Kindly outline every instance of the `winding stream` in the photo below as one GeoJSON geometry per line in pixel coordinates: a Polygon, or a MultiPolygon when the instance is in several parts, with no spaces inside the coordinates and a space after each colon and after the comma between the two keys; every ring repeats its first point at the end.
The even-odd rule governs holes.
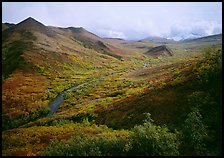
{"type": "MultiPolygon", "coordinates": [[[[65,90],[54,99],[49,105],[49,106],[51,110],[48,115],[49,116],[53,115],[57,110],[60,106],[63,101],[64,101],[65,93],[67,91],[73,91],[78,88],[90,82],[86,82],[86,83],[81,84],[77,86],[74,86],[66,90],[65,90]]],[[[143,68],[145,68],[149,66],[150,62],[147,62],[143,63],[143,68]]],[[[104,77],[101,77],[101,79],[104,79],[104,77]]]]}
{"type": "Polygon", "coordinates": [[[73,91],[78,88],[88,83],[83,83],[83,84],[76,86],[74,86],[68,89],[64,91],[55,98],[49,105],[49,106],[51,110],[49,114],[47,115],[49,116],[53,115],[57,110],[61,104],[64,100],[65,94],[66,91],[73,91]]]}

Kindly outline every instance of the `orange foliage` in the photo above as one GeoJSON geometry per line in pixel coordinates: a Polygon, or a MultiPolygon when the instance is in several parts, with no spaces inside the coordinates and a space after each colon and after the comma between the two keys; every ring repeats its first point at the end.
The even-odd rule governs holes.
{"type": "Polygon", "coordinates": [[[46,106],[46,103],[42,102],[45,100],[47,91],[46,90],[47,87],[44,85],[46,81],[45,77],[41,76],[33,71],[29,71],[25,72],[21,70],[15,70],[14,72],[7,80],[3,81],[2,88],[2,108],[3,112],[7,114],[10,118],[16,118],[22,115],[26,115],[30,112],[40,108],[41,107],[46,106]]]}

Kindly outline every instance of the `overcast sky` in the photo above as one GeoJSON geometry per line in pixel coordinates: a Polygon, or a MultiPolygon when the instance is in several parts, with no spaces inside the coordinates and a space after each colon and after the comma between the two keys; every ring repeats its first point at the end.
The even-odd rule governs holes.
{"type": "Polygon", "coordinates": [[[217,34],[222,32],[222,3],[220,2],[163,2],[119,2],[56,2],[2,2],[2,22],[17,23],[29,17],[32,17],[47,26],[70,27],[70,26],[77,27],[82,27],[102,37],[112,37],[136,40],[145,38],[149,36],[159,36],[168,38],[172,38],[176,40],[192,35],[198,35],[203,36],[217,34]]]}

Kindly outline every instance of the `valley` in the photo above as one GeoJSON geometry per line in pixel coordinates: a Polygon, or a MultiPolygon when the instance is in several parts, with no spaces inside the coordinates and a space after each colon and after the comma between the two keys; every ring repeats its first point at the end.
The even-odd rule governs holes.
{"type": "Polygon", "coordinates": [[[67,155],[80,156],[89,155],[87,156],[101,155],[111,156],[118,155],[182,155],[186,156],[193,155],[221,155],[221,87],[222,81],[221,77],[222,69],[222,34],[184,41],[178,41],[159,39],[146,39],[138,41],[131,41],[113,38],[102,38],[81,27],[77,28],[71,27],[65,28],[46,26],[31,17],[17,24],[2,24],[2,64],[2,156],[29,156],[50,155],[63,156],[67,155]]]}

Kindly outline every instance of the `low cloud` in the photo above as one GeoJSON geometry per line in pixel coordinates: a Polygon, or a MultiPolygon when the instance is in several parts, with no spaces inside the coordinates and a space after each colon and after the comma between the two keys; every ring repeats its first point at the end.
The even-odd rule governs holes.
{"type": "Polygon", "coordinates": [[[31,16],[42,23],[48,25],[62,27],[83,27],[92,32],[102,37],[108,37],[121,38],[131,40],[136,40],[143,39],[149,36],[157,36],[169,38],[173,38],[176,40],[192,36],[204,36],[221,33],[222,31],[222,2],[196,3],[175,3],[177,2],[169,3],[163,3],[159,2],[149,3],[118,3],[120,2],[94,3],[88,2],[84,3],[80,2],[66,3],[51,3],[47,2],[43,3],[27,2],[25,3],[3,2],[2,22],[17,23],[31,16]]]}
{"type": "Polygon", "coordinates": [[[221,24],[219,24],[215,21],[196,20],[191,20],[193,21],[178,22],[174,24],[170,27],[170,33],[166,36],[175,40],[178,40],[188,38],[198,37],[207,36],[220,33],[222,32],[222,29],[221,24]]]}
{"type": "Polygon", "coordinates": [[[114,30],[101,29],[92,30],[95,32],[95,33],[101,37],[106,38],[119,38],[126,39],[127,38],[123,32],[118,31],[114,30]]]}
{"type": "Polygon", "coordinates": [[[126,38],[124,34],[124,33],[116,31],[110,30],[108,31],[107,32],[107,37],[120,38],[125,39],[126,38]]]}

